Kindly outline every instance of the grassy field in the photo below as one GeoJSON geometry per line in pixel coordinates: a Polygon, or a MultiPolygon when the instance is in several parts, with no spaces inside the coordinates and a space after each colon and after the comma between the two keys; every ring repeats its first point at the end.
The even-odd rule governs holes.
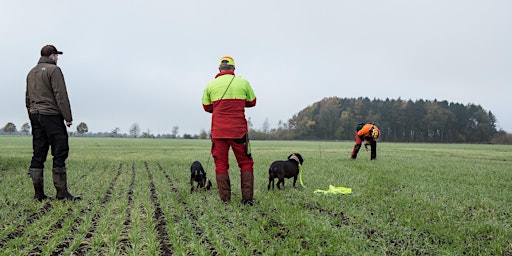
{"type": "MultiPolygon", "coordinates": [[[[252,141],[252,148],[255,165],[255,206],[245,206],[240,203],[240,176],[232,153],[231,157],[232,202],[226,205],[219,202],[215,180],[213,160],[209,157],[210,142],[206,140],[192,140],[89,138],[72,137],[70,141],[71,151],[67,162],[69,192],[84,197],[80,202],[55,201],[38,202],[32,199],[33,189],[27,170],[31,156],[31,137],[6,137],[0,137],[0,255],[284,255],[512,255],[512,146],[495,145],[379,143],[377,161],[370,161],[369,153],[362,149],[356,162],[349,160],[353,142],[259,141],[252,141]],[[267,191],[268,167],[272,161],[284,159],[292,152],[299,152],[305,157],[303,179],[305,187],[292,188],[292,180],[285,180],[285,190],[267,191]],[[195,160],[201,161],[214,185],[213,190],[190,193],[189,166],[195,160]],[[315,189],[326,190],[331,185],[352,188],[351,195],[314,194],[315,189]]],[[[55,196],[51,178],[51,156],[45,174],[45,192],[55,196]]]]}

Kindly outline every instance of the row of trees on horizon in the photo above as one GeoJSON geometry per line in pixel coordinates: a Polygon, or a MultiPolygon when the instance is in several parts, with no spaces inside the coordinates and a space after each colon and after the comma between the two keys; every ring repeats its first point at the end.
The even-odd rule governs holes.
{"type": "MultiPolygon", "coordinates": [[[[248,119],[250,138],[260,140],[353,140],[357,124],[370,122],[375,124],[381,129],[381,141],[398,142],[470,143],[495,143],[512,144],[512,135],[496,128],[496,118],[491,111],[487,111],[479,105],[471,104],[466,105],[444,101],[416,100],[389,99],[349,98],[329,97],[321,100],[305,108],[291,118],[286,123],[279,121],[277,128],[272,129],[266,120],[261,129],[254,129],[251,120],[248,119]]],[[[120,129],[116,127],[112,131],[93,134],[88,134],[88,125],[83,122],[77,125],[76,132],[69,135],[108,137],[134,137],[157,138],[186,138],[205,139],[209,138],[209,133],[203,129],[198,135],[185,134],[180,137],[178,133],[179,127],[173,126],[171,134],[154,135],[149,132],[142,132],[138,124],[134,123],[129,129],[129,134],[121,134],[120,129]]],[[[12,134],[29,134],[31,126],[27,123],[23,124],[19,133],[15,125],[9,121],[2,129],[3,133],[12,134]]]]}
{"type": "Polygon", "coordinates": [[[425,142],[448,143],[491,143],[502,142],[506,138],[510,141],[510,137],[505,131],[496,129],[496,118],[491,111],[487,111],[479,105],[471,104],[450,103],[446,101],[413,100],[391,99],[386,100],[363,98],[350,98],[328,97],[307,107],[294,116],[285,123],[280,122],[277,129],[272,129],[267,132],[263,131],[252,130],[252,138],[263,139],[314,140],[353,140],[355,135],[355,128],[360,123],[374,123],[381,129],[381,141],[398,142],[425,142]]]}
{"type": "MultiPolygon", "coordinates": [[[[119,132],[121,131],[119,127],[116,127],[109,132],[89,133],[89,129],[87,124],[84,122],[80,122],[76,127],[76,132],[68,132],[70,136],[77,136],[100,137],[131,137],[154,138],[180,138],[178,134],[179,126],[173,126],[171,134],[160,134],[156,135],[152,134],[149,130],[146,132],[141,132],[141,129],[137,122],[130,126],[128,134],[119,132]]],[[[16,135],[27,135],[31,133],[31,127],[29,123],[24,123],[19,131],[17,129],[15,123],[9,122],[0,130],[0,134],[5,133],[3,134],[16,135]]],[[[198,138],[198,135],[194,135],[184,134],[182,138],[198,138]]]]}

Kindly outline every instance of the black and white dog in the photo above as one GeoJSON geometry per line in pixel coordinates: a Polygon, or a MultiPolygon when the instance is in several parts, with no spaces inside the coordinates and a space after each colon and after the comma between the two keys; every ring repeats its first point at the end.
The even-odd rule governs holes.
{"type": "Polygon", "coordinates": [[[191,190],[191,194],[194,190],[194,182],[198,182],[196,189],[202,188],[206,190],[209,190],[212,186],[212,182],[208,179],[207,179],[205,170],[203,168],[202,164],[198,161],[194,161],[191,166],[191,176],[190,180],[191,190]]]}
{"type": "Polygon", "coordinates": [[[293,187],[295,187],[298,175],[299,175],[299,168],[302,164],[304,160],[302,156],[298,153],[294,153],[288,156],[288,160],[284,161],[276,161],[272,163],[269,169],[269,182],[267,188],[269,191],[272,183],[272,189],[274,189],[274,179],[277,178],[278,180],[277,185],[278,189],[281,189],[280,184],[282,184],[284,190],[284,179],[294,178],[293,183],[293,187]]]}

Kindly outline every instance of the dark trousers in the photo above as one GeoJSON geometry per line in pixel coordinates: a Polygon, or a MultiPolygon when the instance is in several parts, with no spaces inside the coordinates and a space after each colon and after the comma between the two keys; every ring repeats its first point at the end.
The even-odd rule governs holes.
{"type": "Polygon", "coordinates": [[[69,151],[68,139],[68,135],[62,115],[53,115],[31,114],[30,119],[32,128],[33,144],[33,153],[30,168],[43,169],[47,156],[48,152],[51,146],[51,153],[53,157],[53,168],[65,167],[65,160],[67,159],[69,151]]]}
{"type": "Polygon", "coordinates": [[[371,151],[371,160],[372,160],[376,159],[377,149],[377,142],[371,137],[366,137],[368,138],[362,137],[361,137],[356,134],[355,139],[356,144],[355,142],[354,148],[352,152],[351,157],[352,159],[356,159],[357,157],[357,155],[360,149],[362,144],[365,140],[369,142],[370,143],[371,151]]]}

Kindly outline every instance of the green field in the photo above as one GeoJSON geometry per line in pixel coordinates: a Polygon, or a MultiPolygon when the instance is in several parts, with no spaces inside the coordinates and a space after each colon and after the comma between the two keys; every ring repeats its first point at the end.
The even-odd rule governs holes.
{"type": "MultiPolygon", "coordinates": [[[[512,145],[430,144],[379,143],[377,161],[370,161],[369,153],[362,149],[356,162],[348,159],[354,142],[272,141],[252,141],[252,148],[255,165],[255,206],[241,205],[239,172],[231,152],[232,203],[226,205],[219,202],[215,181],[213,160],[209,157],[211,143],[207,140],[136,139],[118,138],[70,138],[71,153],[67,162],[70,193],[83,196],[83,201],[75,202],[53,200],[40,202],[33,200],[33,187],[27,171],[31,156],[31,137],[1,136],[0,142],[0,255],[281,255],[512,255],[512,145]],[[300,152],[305,159],[303,179],[305,187],[292,188],[292,180],[285,180],[285,190],[267,191],[268,169],[271,162],[284,159],[292,152],[300,152]],[[214,185],[213,190],[190,193],[189,168],[194,160],[201,161],[214,185]],[[327,195],[312,193],[317,189],[327,190],[330,185],[352,188],[351,195],[327,195]]],[[[45,192],[55,196],[51,178],[51,158],[49,156],[45,173],[45,192]]]]}

